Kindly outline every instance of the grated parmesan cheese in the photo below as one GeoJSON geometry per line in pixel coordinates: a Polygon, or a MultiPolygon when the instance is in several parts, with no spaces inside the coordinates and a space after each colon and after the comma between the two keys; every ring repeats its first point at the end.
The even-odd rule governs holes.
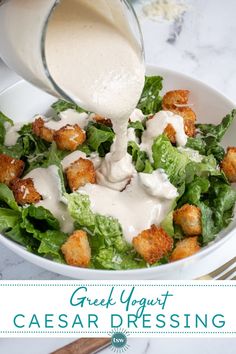
{"type": "Polygon", "coordinates": [[[180,17],[187,9],[187,5],[182,1],[170,0],[154,0],[149,3],[145,5],[146,4],[143,5],[142,10],[145,16],[146,16],[150,19],[156,21],[162,19],[162,20],[173,21],[180,17]]]}

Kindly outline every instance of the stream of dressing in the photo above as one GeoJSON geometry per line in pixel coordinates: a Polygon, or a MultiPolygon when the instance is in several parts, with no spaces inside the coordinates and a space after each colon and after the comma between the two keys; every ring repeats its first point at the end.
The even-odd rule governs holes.
{"type": "Polygon", "coordinates": [[[56,8],[50,20],[47,31],[45,55],[49,71],[54,80],[66,93],[83,107],[90,111],[94,112],[111,119],[116,136],[111,152],[107,155],[100,168],[98,175],[99,183],[118,190],[126,185],[133,173],[132,161],[127,153],[127,144],[128,140],[127,131],[128,119],[135,108],[140,97],[143,88],[145,71],[141,47],[131,31],[124,9],[124,4],[119,0],[64,0],[56,8]]]}
{"type": "MultiPolygon", "coordinates": [[[[143,113],[136,108],[143,88],[145,71],[141,48],[130,30],[129,24],[123,10],[123,3],[119,0],[62,0],[51,17],[46,35],[46,44],[45,53],[48,69],[55,82],[76,102],[88,111],[95,112],[112,120],[113,127],[115,134],[115,139],[110,151],[102,160],[97,155],[88,157],[93,161],[96,170],[97,184],[88,184],[78,190],[79,193],[85,193],[89,196],[93,212],[116,218],[121,224],[125,239],[131,243],[133,238],[143,230],[148,228],[153,224],[159,225],[168,213],[174,200],[178,194],[176,188],[171,184],[163,171],[158,170],[150,174],[137,173],[132,163],[132,158],[127,152],[128,139],[136,140],[134,130],[128,129],[128,120],[135,121],[144,119],[143,113]]],[[[41,205],[48,209],[59,219],[63,231],[69,232],[72,228],[72,221],[68,214],[66,207],[61,201],[60,181],[55,167],[51,166],[47,169],[37,169],[32,171],[26,176],[33,179],[36,188],[39,192],[44,191],[43,198],[37,205],[41,205]]],[[[163,117],[157,116],[147,123],[147,129],[143,136],[141,148],[149,152],[154,138],[163,132],[166,125],[173,119],[177,141],[181,147],[185,142],[183,118],[166,113],[162,113],[163,117]],[[160,124],[159,128],[153,126],[158,124],[158,117],[160,124]]],[[[78,124],[85,129],[90,116],[69,110],[60,115],[61,121],[51,121],[46,123],[47,127],[55,130],[67,124],[78,124]]],[[[85,158],[84,152],[76,151],[63,158],[62,165],[64,170],[73,162],[81,158],[85,158]]]]}

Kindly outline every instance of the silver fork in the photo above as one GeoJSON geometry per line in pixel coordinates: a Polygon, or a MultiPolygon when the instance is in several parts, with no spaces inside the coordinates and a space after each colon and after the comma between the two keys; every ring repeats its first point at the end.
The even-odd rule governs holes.
{"type": "Polygon", "coordinates": [[[235,257],[229,261],[221,266],[210,273],[200,278],[201,279],[207,279],[224,280],[236,280],[236,257],[235,257]]]}

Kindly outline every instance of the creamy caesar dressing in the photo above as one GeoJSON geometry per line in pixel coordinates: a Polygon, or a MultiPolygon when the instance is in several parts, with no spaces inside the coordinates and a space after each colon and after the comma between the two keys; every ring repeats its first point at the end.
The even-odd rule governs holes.
{"type": "Polygon", "coordinates": [[[136,137],[135,129],[131,127],[129,129],[128,127],[127,133],[128,137],[128,141],[133,141],[137,143],[139,143],[139,140],[137,136],[136,137]]]}
{"type": "Polygon", "coordinates": [[[93,152],[89,157],[86,158],[89,159],[93,162],[94,167],[96,170],[101,166],[102,160],[102,159],[97,152],[93,152]]]}
{"type": "Polygon", "coordinates": [[[130,121],[133,122],[139,121],[141,122],[145,119],[145,115],[143,113],[140,109],[135,108],[131,115],[130,116],[130,121]]]}
{"type": "Polygon", "coordinates": [[[149,195],[163,199],[171,199],[169,200],[175,199],[178,195],[177,189],[171,184],[165,172],[161,169],[157,169],[157,170],[152,173],[153,174],[141,173],[139,175],[140,179],[145,190],[149,195]]]}
{"type": "Polygon", "coordinates": [[[132,163],[132,156],[127,153],[121,159],[114,160],[113,154],[113,150],[115,145],[113,144],[111,148],[111,152],[106,155],[101,164],[98,170],[96,171],[97,183],[101,185],[106,186],[109,188],[120,191],[124,189],[131,179],[135,173],[135,169],[132,163]]]}
{"type": "Polygon", "coordinates": [[[40,202],[36,203],[36,206],[41,206],[49,210],[58,220],[60,224],[62,232],[73,232],[73,221],[69,214],[68,210],[66,206],[62,201],[61,181],[58,172],[58,168],[53,165],[47,168],[37,168],[28,173],[24,178],[32,178],[33,182],[36,189],[41,195],[43,199],[40,202]]]}
{"type": "Polygon", "coordinates": [[[81,158],[86,159],[88,159],[93,162],[94,168],[97,169],[100,167],[102,160],[96,152],[92,153],[88,158],[85,153],[81,151],[77,150],[67,155],[61,162],[63,169],[64,170],[65,170],[72,164],[81,158]]]}
{"type": "Polygon", "coordinates": [[[102,163],[99,173],[100,179],[104,185],[117,189],[120,185],[124,186],[132,175],[132,165],[127,152],[128,137],[127,133],[128,119],[136,106],[143,88],[145,71],[141,48],[131,30],[125,14],[123,4],[118,0],[98,0],[94,2],[87,0],[67,0],[60,3],[56,8],[49,22],[46,37],[46,47],[45,52],[48,69],[55,82],[72,98],[86,109],[111,119],[116,136],[111,153],[102,163]]]}
{"type": "Polygon", "coordinates": [[[65,157],[61,162],[63,169],[64,170],[68,168],[71,164],[81,158],[85,159],[86,158],[86,154],[85,153],[78,150],[76,151],[75,151],[65,157]]]}
{"type": "Polygon", "coordinates": [[[152,161],[152,147],[154,139],[163,133],[168,124],[172,125],[176,133],[176,142],[178,146],[185,146],[187,142],[187,136],[184,129],[184,121],[182,117],[173,113],[169,111],[160,111],[154,115],[151,119],[147,120],[146,125],[146,129],[142,136],[142,140],[141,149],[147,152],[148,156],[152,161]]]}
{"type": "Polygon", "coordinates": [[[126,241],[131,243],[133,238],[145,229],[147,229],[153,224],[160,224],[170,210],[174,199],[176,198],[178,194],[176,188],[170,184],[166,175],[161,171],[157,170],[152,174],[145,174],[141,173],[134,176],[129,184],[124,191],[121,192],[113,190],[105,186],[93,184],[88,184],[78,190],[79,193],[83,193],[89,196],[91,203],[91,208],[93,212],[109,216],[116,218],[120,222],[126,241]]]}
{"type": "Polygon", "coordinates": [[[18,133],[21,128],[25,124],[20,122],[18,123],[14,123],[14,125],[13,126],[8,123],[6,123],[4,124],[6,131],[5,139],[4,144],[7,146],[12,146],[16,144],[18,137],[19,139],[19,135],[18,133]]]}
{"type": "Polygon", "coordinates": [[[72,109],[68,109],[68,110],[62,112],[58,115],[59,119],[60,120],[51,119],[46,122],[45,125],[48,129],[58,130],[63,127],[69,124],[69,125],[73,125],[78,124],[82,129],[86,128],[86,127],[88,123],[88,117],[89,117],[87,113],[79,113],[72,109]]]}

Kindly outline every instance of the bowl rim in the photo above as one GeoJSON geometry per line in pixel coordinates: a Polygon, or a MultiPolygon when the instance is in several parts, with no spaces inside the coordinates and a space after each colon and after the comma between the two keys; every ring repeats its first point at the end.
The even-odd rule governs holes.
{"type": "MultiPolygon", "coordinates": [[[[231,237],[235,231],[236,227],[235,227],[215,242],[214,241],[204,247],[197,253],[189,257],[174,262],[152,267],[122,270],[109,270],[77,267],[66,264],[62,264],[46,258],[39,256],[28,251],[22,246],[7,238],[4,235],[0,234],[0,242],[8,248],[28,261],[50,271],[57,272],[60,274],[65,274],[65,269],[70,269],[74,276],[77,273],[79,279],[80,274],[84,278],[86,278],[86,274],[94,275],[94,276],[98,275],[102,278],[103,274],[105,278],[113,273],[118,277],[125,275],[129,276],[136,275],[142,276],[145,280],[145,275],[149,274],[149,276],[156,273],[159,268],[164,272],[178,266],[185,265],[187,259],[195,262],[199,259],[205,256],[210,252],[219,247],[231,237]]],[[[236,104],[229,98],[210,85],[206,84],[205,82],[187,74],[171,69],[151,64],[146,64],[146,70],[151,71],[162,72],[163,77],[165,72],[170,75],[176,75],[180,78],[185,78],[189,81],[194,82],[212,91],[217,96],[224,100],[229,105],[236,108],[236,104]]],[[[25,80],[21,79],[0,92],[0,96],[1,96],[19,85],[25,83],[25,80]]]]}

